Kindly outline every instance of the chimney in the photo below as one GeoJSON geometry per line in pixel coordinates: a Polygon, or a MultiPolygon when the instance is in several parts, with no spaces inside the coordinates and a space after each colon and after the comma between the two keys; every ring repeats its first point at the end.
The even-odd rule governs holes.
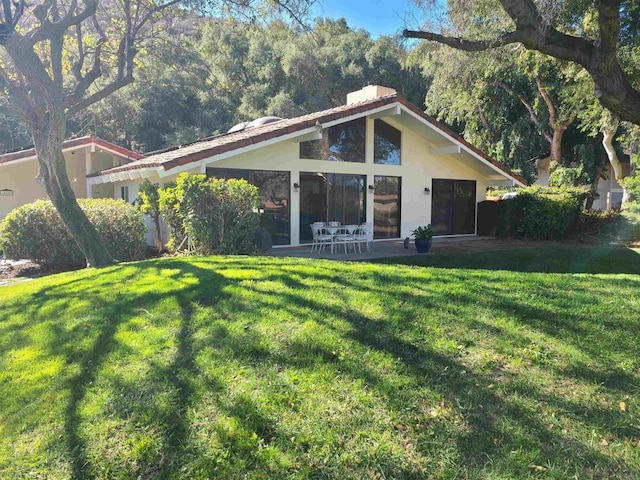
{"type": "Polygon", "coordinates": [[[347,96],[347,105],[348,105],[374,99],[383,96],[397,93],[396,90],[390,88],[377,85],[369,85],[357,91],[348,93],[347,96]]]}

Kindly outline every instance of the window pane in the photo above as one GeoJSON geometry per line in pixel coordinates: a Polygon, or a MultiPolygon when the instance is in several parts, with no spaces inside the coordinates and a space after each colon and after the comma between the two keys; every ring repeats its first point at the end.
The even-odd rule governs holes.
{"type": "Polygon", "coordinates": [[[365,190],[366,176],[361,175],[327,174],[328,184],[328,221],[337,221],[344,225],[353,224],[357,225],[364,223],[366,214],[366,202],[365,190]]]}
{"type": "Polygon", "coordinates": [[[374,238],[400,238],[401,204],[401,178],[389,176],[374,176],[374,183],[375,190],[374,197],[374,238]]]}
{"type": "Polygon", "coordinates": [[[433,179],[432,188],[432,214],[431,223],[436,234],[475,234],[476,192],[476,182],[467,180],[433,179]]]}
{"type": "Polygon", "coordinates": [[[453,224],[454,190],[455,184],[454,180],[444,179],[433,179],[432,184],[432,202],[431,223],[435,234],[450,234],[454,233],[453,224]]]}
{"type": "Polygon", "coordinates": [[[327,132],[328,142],[328,151],[327,160],[333,161],[365,163],[365,142],[366,120],[364,118],[334,126],[329,128],[327,132]]]}
{"type": "Polygon", "coordinates": [[[400,165],[401,161],[401,132],[397,129],[388,124],[382,120],[376,119],[374,123],[374,163],[379,164],[396,165],[400,165]]]}
{"type": "Polygon", "coordinates": [[[299,154],[301,159],[314,159],[330,161],[365,163],[365,150],[366,120],[363,118],[331,127],[322,131],[323,140],[315,140],[300,142],[300,149],[299,154]]]}
{"type": "Polygon", "coordinates": [[[337,221],[345,225],[350,224],[359,224],[364,223],[366,215],[366,196],[365,192],[366,176],[362,175],[349,175],[313,172],[300,172],[300,239],[302,243],[311,241],[312,237],[310,224],[316,221],[337,221]]]}
{"type": "Polygon", "coordinates": [[[261,225],[269,231],[274,245],[290,245],[290,172],[288,172],[235,169],[207,168],[207,176],[228,179],[244,179],[258,188],[261,206],[264,212],[261,216],[261,225]]]}
{"type": "Polygon", "coordinates": [[[311,141],[300,142],[300,159],[314,159],[319,160],[323,159],[322,152],[322,145],[320,140],[309,140],[311,141]]]}
{"type": "Polygon", "coordinates": [[[475,218],[476,196],[476,181],[455,180],[455,189],[454,218],[453,220],[454,233],[459,234],[475,234],[475,218]]]}

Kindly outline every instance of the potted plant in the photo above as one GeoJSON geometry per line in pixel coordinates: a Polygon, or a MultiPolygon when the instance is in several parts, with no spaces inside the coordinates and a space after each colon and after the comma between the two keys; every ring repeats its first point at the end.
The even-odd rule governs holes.
{"type": "Polygon", "coordinates": [[[415,239],[415,245],[418,253],[427,253],[431,247],[433,234],[433,227],[429,224],[425,226],[420,226],[411,232],[415,239]]]}

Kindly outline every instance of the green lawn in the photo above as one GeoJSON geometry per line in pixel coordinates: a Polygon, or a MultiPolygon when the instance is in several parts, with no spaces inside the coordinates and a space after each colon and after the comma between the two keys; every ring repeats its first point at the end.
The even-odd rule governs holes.
{"type": "Polygon", "coordinates": [[[0,478],[333,478],[390,479],[394,478],[495,479],[531,478],[640,479],[640,253],[604,247],[576,256],[576,247],[542,246],[538,248],[468,255],[443,255],[400,259],[404,262],[428,262],[434,267],[243,257],[162,259],[56,275],[0,288],[0,478]]]}

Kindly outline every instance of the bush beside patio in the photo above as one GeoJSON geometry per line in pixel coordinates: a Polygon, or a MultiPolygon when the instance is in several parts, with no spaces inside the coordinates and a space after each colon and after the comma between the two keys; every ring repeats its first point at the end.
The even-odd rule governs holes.
{"type": "MultiPolygon", "coordinates": [[[[62,274],[0,288],[0,427],[0,477],[93,478],[572,478],[639,478],[640,302],[640,254],[630,251],[624,275],[584,263],[563,271],[611,273],[572,275],[348,263],[314,260],[230,257],[162,259],[62,274]]],[[[560,252],[542,246],[534,251],[540,267],[560,252]]],[[[501,259],[522,255],[522,251],[500,252],[501,259]]]]}

